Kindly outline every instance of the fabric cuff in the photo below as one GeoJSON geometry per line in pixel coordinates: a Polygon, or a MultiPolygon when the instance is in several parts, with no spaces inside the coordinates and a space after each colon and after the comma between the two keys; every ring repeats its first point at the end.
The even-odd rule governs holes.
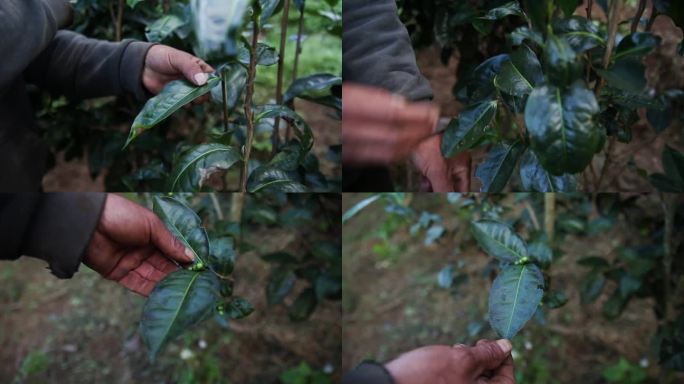
{"type": "Polygon", "coordinates": [[[107,195],[103,193],[47,193],[42,195],[31,222],[31,227],[23,241],[22,254],[42,259],[47,262],[53,274],[59,278],[71,278],[78,269],[87,246],[98,223],[107,195]]]}
{"type": "Polygon", "coordinates": [[[351,372],[344,376],[341,384],[394,384],[394,380],[390,374],[384,366],[376,362],[370,361],[365,361],[360,364],[351,372]]]}
{"type": "Polygon", "coordinates": [[[73,10],[69,2],[65,0],[46,0],[43,2],[52,15],[54,16],[57,23],[58,28],[62,28],[70,25],[73,21],[73,10]]]}
{"type": "Polygon", "coordinates": [[[144,88],[142,80],[142,75],[144,67],[146,55],[149,50],[156,43],[151,43],[129,40],[125,40],[120,44],[124,44],[124,50],[121,59],[119,70],[119,81],[123,90],[128,93],[132,94],[140,101],[145,101],[151,96],[148,91],[144,88]]]}

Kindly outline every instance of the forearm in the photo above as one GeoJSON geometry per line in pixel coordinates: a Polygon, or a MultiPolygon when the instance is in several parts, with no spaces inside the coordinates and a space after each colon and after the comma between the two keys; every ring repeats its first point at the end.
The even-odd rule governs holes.
{"type": "Polygon", "coordinates": [[[26,193],[22,194],[0,194],[0,239],[1,259],[15,259],[23,255],[39,258],[45,260],[53,273],[60,278],[70,278],[78,269],[81,259],[99,219],[107,195],[100,193],[26,193]]]}
{"type": "Polygon", "coordinates": [[[432,92],[429,83],[421,74],[417,65],[407,30],[398,17],[395,0],[377,0],[372,2],[365,0],[347,0],[343,9],[343,63],[343,80],[383,88],[394,93],[400,94],[411,100],[423,100],[432,98],[432,92]]]}
{"type": "Polygon", "coordinates": [[[389,373],[382,365],[372,362],[364,362],[358,366],[352,371],[345,375],[342,381],[342,384],[394,384],[394,381],[389,373]]]}
{"type": "Polygon", "coordinates": [[[125,93],[133,94],[142,101],[147,96],[142,84],[142,74],[146,54],[152,44],[128,40],[116,43],[87,38],[72,31],[59,31],[51,43],[31,64],[25,72],[26,80],[54,93],[62,94],[74,99],[119,95],[125,93]]]}

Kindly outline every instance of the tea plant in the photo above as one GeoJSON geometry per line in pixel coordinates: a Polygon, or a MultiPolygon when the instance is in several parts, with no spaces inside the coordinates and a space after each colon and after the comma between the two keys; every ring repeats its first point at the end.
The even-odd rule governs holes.
{"type": "Polygon", "coordinates": [[[681,106],[684,94],[681,90],[670,89],[658,94],[647,84],[643,59],[661,44],[661,38],[651,32],[654,21],[660,15],[671,17],[678,27],[684,26],[682,2],[654,0],[650,18],[642,21],[646,0],[639,0],[636,14],[629,20],[620,19],[620,9],[624,2],[619,0],[597,1],[605,11],[607,22],[598,21],[590,15],[593,1],[589,1],[586,16],[575,12],[580,2],[574,0],[445,2],[437,1],[419,2],[405,0],[400,3],[403,17],[417,44],[426,44],[434,39],[442,49],[442,58],[445,63],[455,49],[460,51],[458,81],[453,93],[465,106],[459,116],[450,122],[444,133],[441,150],[446,157],[487,145],[492,145],[484,161],[476,170],[475,176],[482,181],[482,192],[497,192],[512,184],[514,189],[545,192],[584,190],[604,190],[609,182],[608,172],[627,166],[614,161],[620,144],[632,141],[632,125],[639,120],[638,110],[645,110],[649,123],[658,134],[675,122],[673,111],[681,106]],[[605,161],[593,161],[600,152],[605,161]]]}
{"type": "Polygon", "coordinates": [[[240,297],[233,297],[233,281],[230,275],[233,271],[236,255],[232,238],[228,237],[209,238],[198,215],[182,202],[171,197],[154,197],[154,211],[163,221],[173,235],[195,254],[195,263],[187,269],[180,269],[171,273],[156,285],[145,305],[140,325],[140,331],[152,361],[168,342],[212,315],[227,319],[238,319],[248,316],[254,309],[248,301],[240,297]]]}

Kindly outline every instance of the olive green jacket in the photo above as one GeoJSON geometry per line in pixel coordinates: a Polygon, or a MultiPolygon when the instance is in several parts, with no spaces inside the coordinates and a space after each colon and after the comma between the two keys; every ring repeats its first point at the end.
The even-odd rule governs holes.
{"type": "Polygon", "coordinates": [[[72,18],[72,10],[67,0],[0,0],[0,51],[4,55],[0,64],[0,192],[38,191],[46,168],[47,148],[40,138],[34,116],[34,112],[26,91],[27,84],[33,84],[50,92],[77,99],[115,95],[130,93],[143,100],[146,96],[141,79],[145,56],[151,44],[126,40],[119,43],[114,43],[90,39],[76,33],[60,29],[69,25],[72,18]]]}
{"type": "Polygon", "coordinates": [[[103,193],[26,193],[17,194],[0,193],[0,259],[16,259],[23,255],[39,258],[46,261],[53,274],[60,278],[69,278],[78,270],[82,257],[97,224],[107,195],[103,193]]]}

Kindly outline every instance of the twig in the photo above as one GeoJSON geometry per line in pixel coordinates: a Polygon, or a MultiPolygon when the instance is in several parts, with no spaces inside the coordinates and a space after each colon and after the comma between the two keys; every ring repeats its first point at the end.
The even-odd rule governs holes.
{"type": "Polygon", "coordinates": [[[247,182],[249,167],[249,162],[254,135],[255,127],[252,106],[252,101],[254,93],[254,84],[256,73],[256,65],[257,57],[256,50],[258,41],[259,29],[259,14],[254,12],[252,23],[253,24],[252,33],[252,40],[250,48],[250,62],[249,66],[244,106],[244,111],[247,124],[247,132],[243,160],[243,167],[241,173],[240,192],[247,192],[247,182]]]}
{"type": "Polygon", "coordinates": [[[659,13],[657,9],[656,10],[655,1],[651,8],[651,15],[650,15],[648,23],[645,29],[648,32],[650,32],[654,24],[656,19],[659,14],[659,13]]]}
{"type": "Polygon", "coordinates": [[[230,221],[239,223],[241,222],[243,206],[244,206],[245,194],[243,193],[233,193],[231,196],[230,221]]]}
{"type": "Polygon", "coordinates": [[[218,220],[224,221],[224,217],[222,209],[219,201],[216,195],[216,193],[209,193],[210,197],[216,213],[217,215],[218,220]]]}
{"type": "Polygon", "coordinates": [[[587,19],[590,21],[592,21],[592,14],[593,4],[593,0],[588,0],[586,11],[587,15],[587,19]]]}
{"type": "Polygon", "coordinates": [[[631,26],[631,33],[635,33],[636,32],[646,7],[646,0],[640,0],[638,7],[637,12],[631,26]]]}
{"type": "Polygon", "coordinates": [[[226,80],[226,76],[225,71],[221,71],[221,84],[222,90],[223,112],[223,117],[224,133],[227,133],[229,131],[228,118],[229,116],[227,103],[226,80]]]}
{"type": "MultiPolygon", "coordinates": [[[[606,44],[606,48],[602,63],[602,68],[607,69],[610,63],[610,59],[614,49],[619,23],[619,6],[622,0],[611,0],[608,16],[608,39],[606,44]]],[[[604,83],[604,79],[602,79],[596,83],[595,94],[598,95],[604,83]]]]}
{"type": "Polygon", "coordinates": [[[116,22],[116,32],[115,37],[116,41],[121,41],[122,35],[122,27],[124,8],[124,0],[119,0],[118,3],[118,10],[116,22]]]}
{"type": "Polygon", "coordinates": [[[555,207],[556,201],[556,197],[555,193],[545,193],[544,196],[545,209],[545,213],[544,220],[545,230],[549,244],[552,244],[554,239],[555,229],[556,210],[555,207]]]}
{"type": "Polygon", "coordinates": [[[664,278],[663,285],[663,301],[665,304],[663,310],[663,318],[666,323],[672,320],[670,317],[673,313],[670,293],[672,265],[672,236],[674,221],[675,210],[673,204],[672,195],[660,193],[661,204],[664,212],[664,236],[663,245],[664,249],[663,266],[664,278]]]}
{"type": "Polygon", "coordinates": [[[608,169],[612,164],[612,153],[616,140],[615,136],[611,136],[609,140],[609,144],[606,153],[606,159],[602,167],[600,176],[599,177],[598,182],[596,186],[596,192],[600,192],[603,180],[604,179],[608,169]]]}
{"type": "Polygon", "coordinates": [[[524,204],[524,208],[528,211],[528,213],[530,216],[533,226],[536,231],[540,230],[540,227],[535,211],[527,199],[524,204]]]}
{"type": "Polygon", "coordinates": [[[292,81],[296,80],[298,75],[298,70],[299,58],[302,51],[301,43],[303,34],[304,20],[304,8],[300,9],[300,14],[298,22],[298,30],[296,44],[295,57],[293,67],[292,81]]]}
{"type": "MultiPolygon", "coordinates": [[[[280,105],[283,101],[283,80],[284,62],[287,38],[288,23],[289,17],[290,0],[284,0],[283,10],[281,19],[280,42],[280,48],[277,73],[276,96],[276,104],[280,105]]],[[[279,128],[280,124],[280,118],[276,117],[274,120],[273,131],[271,140],[272,142],[272,154],[276,153],[278,149],[280,140],[280,132],[279,128]]]]}

